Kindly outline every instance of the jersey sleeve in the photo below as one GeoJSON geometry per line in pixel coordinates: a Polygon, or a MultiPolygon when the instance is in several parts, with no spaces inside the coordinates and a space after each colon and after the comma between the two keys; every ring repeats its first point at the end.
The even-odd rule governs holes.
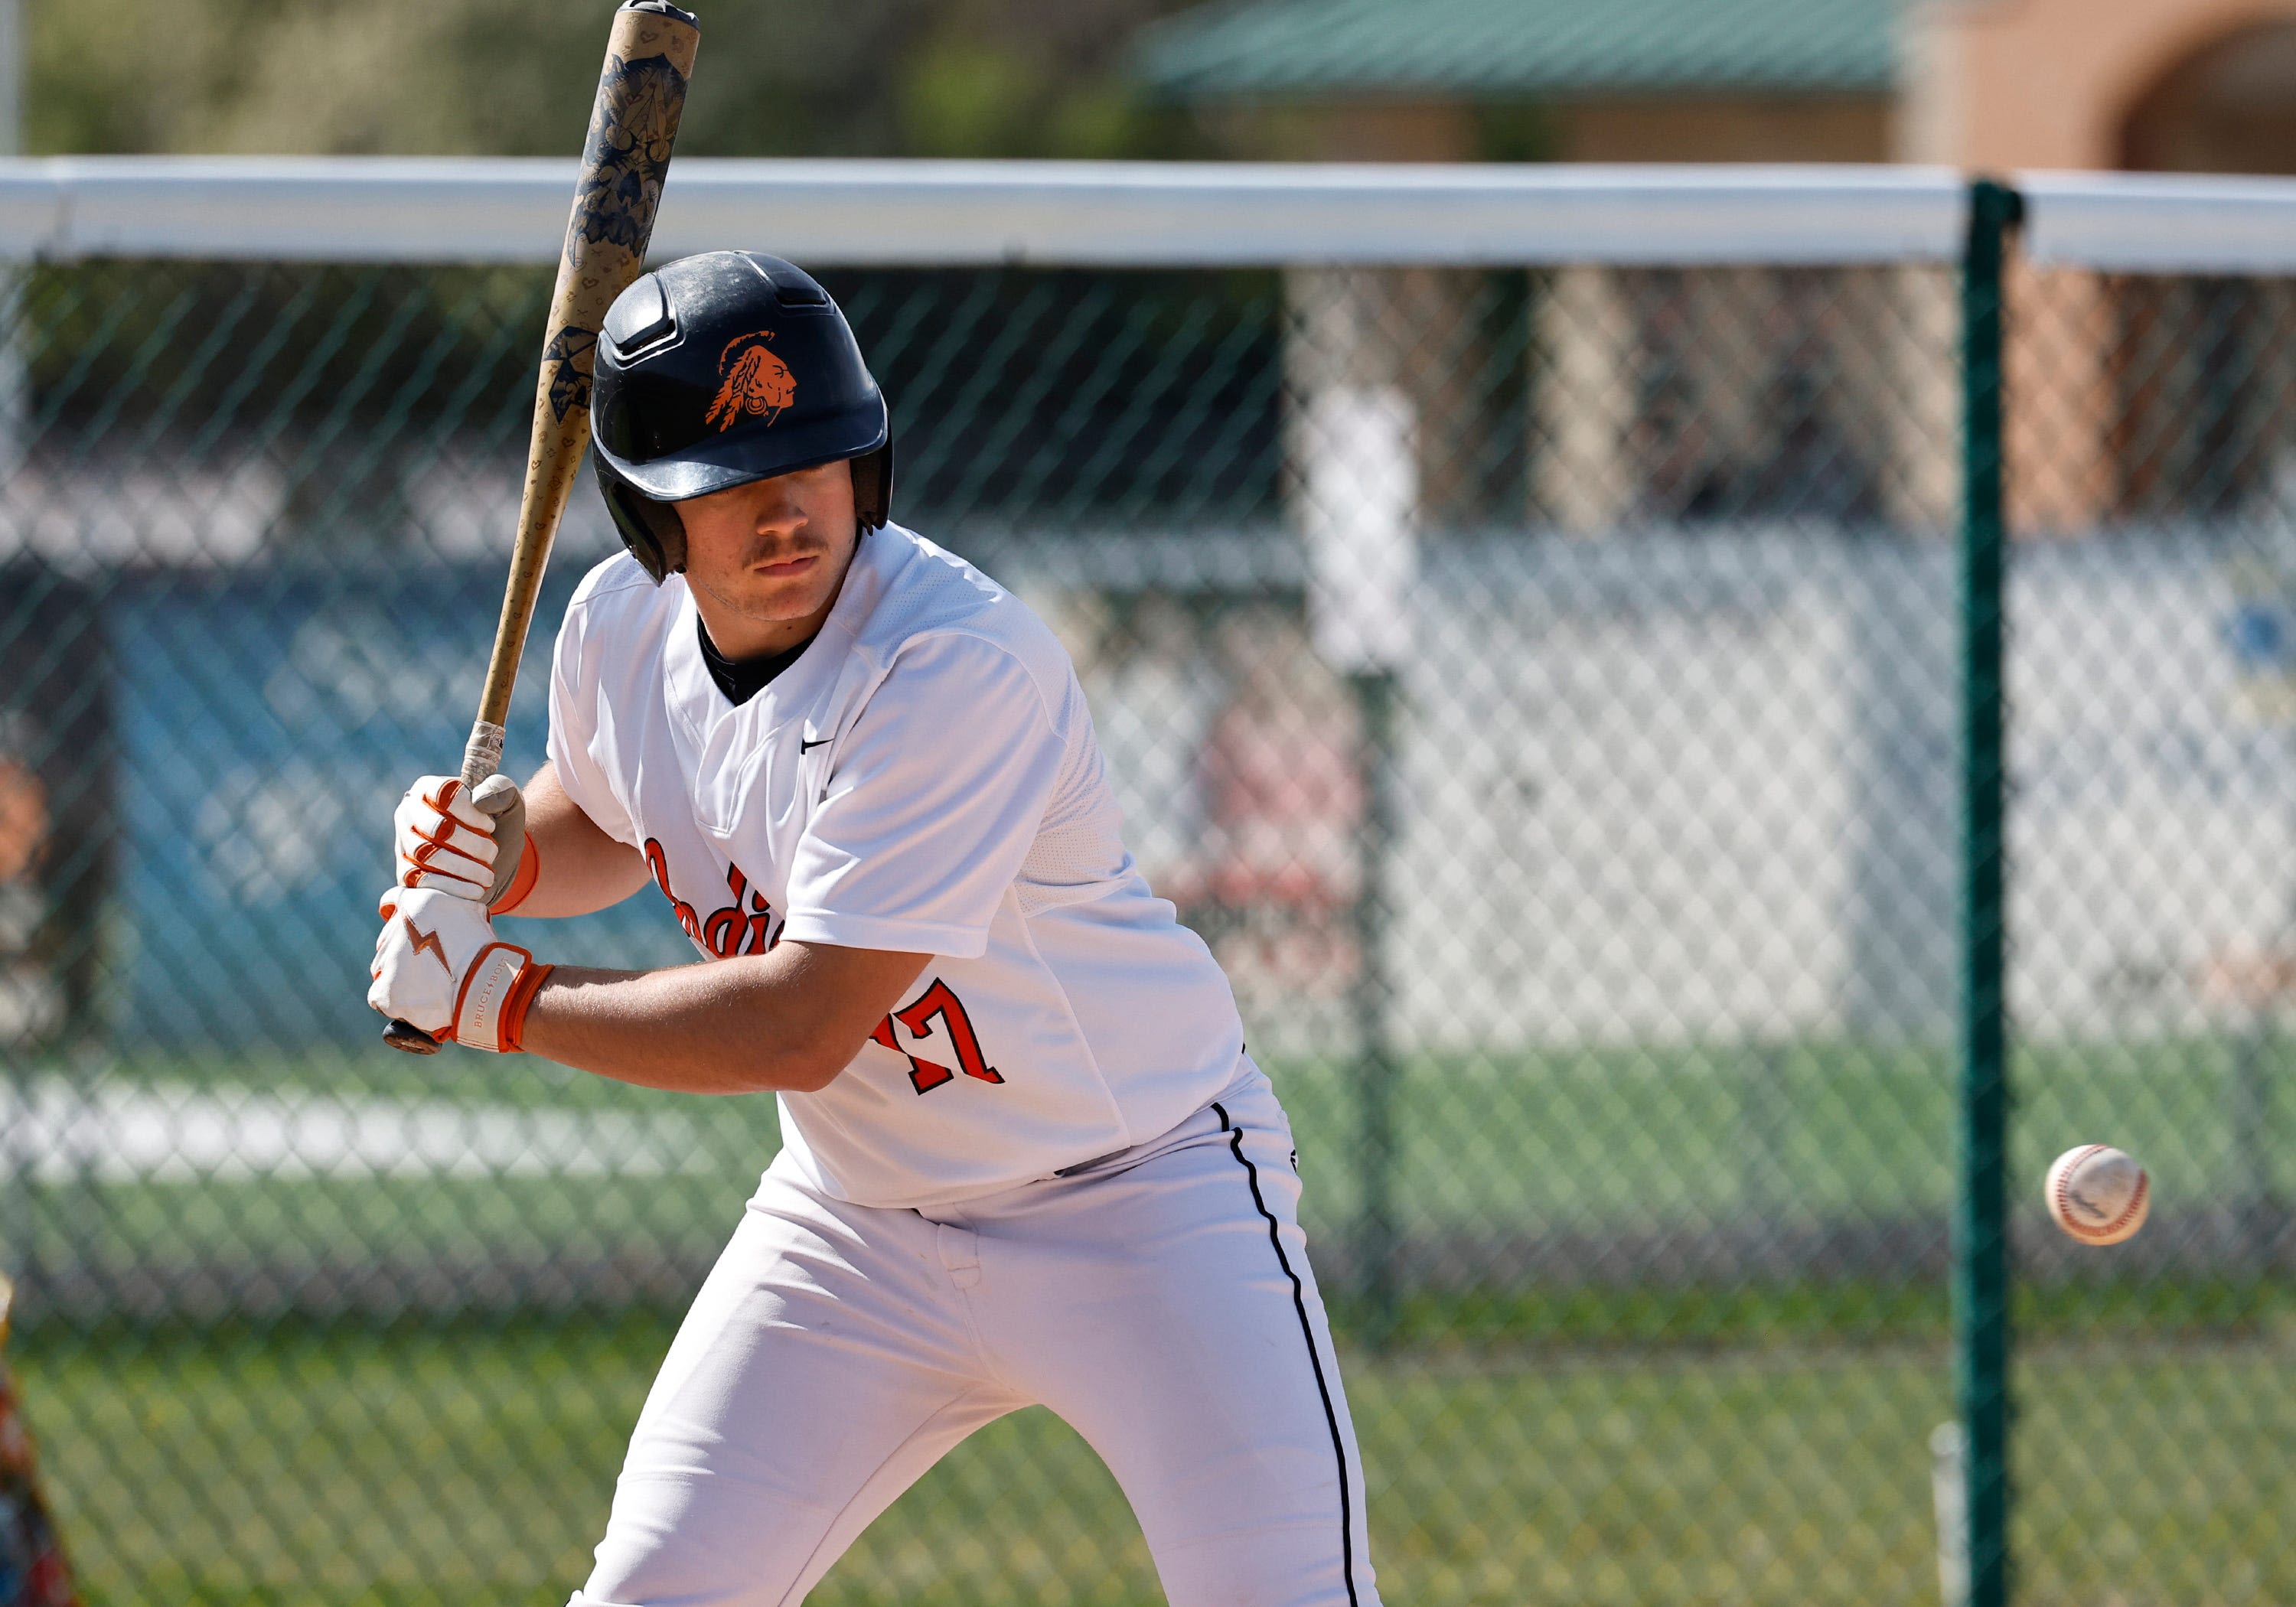
{"type": "Polygon", "coordinates": [[[784,937],[843,946],[969,958],[984,954],[993,918],[1033,844],[1062,768],[1065,745],[1033,676],[1013,652],[977,636],[955,635],[925,638],[906,646],[836,747],[826,793],[798,845],[789,878],[784,937]]]}
{"type": "Polygon", "coordinates": [[[586,661],[583,645],[587,611],[578,604],[569,609],[555,644],[551,681],[547,752],[560,783],[574,803],[608,835],[634,848],[638,844],[635,826],[610,785],[593,746],[598,739],[603,691],[600,665],[586,661]]]}

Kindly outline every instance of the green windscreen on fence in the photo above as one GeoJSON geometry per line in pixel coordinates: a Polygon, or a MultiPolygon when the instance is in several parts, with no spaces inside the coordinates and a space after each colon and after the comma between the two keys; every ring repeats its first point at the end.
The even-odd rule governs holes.
{"type": "MultiPolygon", "coordinates": [[[[1961,970],[1961,303],[1954,265],[1656,266],[1583,264],[1259,269],[819,268],[891,399],[901,461],[896,518],[979,563],[1044,615],[1074,656],[1143,870],[1218,954],[1299,1136],[1310,1250],[1341,1333],[1383,1597],[1392,1603],[1938,1603],[1960,1559],[1950,1288],[1961,970]]],[[[676,1321],[777,1144],[769,1099],[681,1100],[526,1060],[390,1055],[363,1001],[391,803],[413,775],[453,767],[476,700],[522,466],[545,270],[99,259],[8,269],[0,310],[0,1258],[20,1286],[15,1363],[76,1565],[92,1603],[562,1601],[586,1574],[627,1434],[676,1321]]],[[[2286,282],[2012,268],[2005,340],[2009,955],[2016,1601],[2235,1603],[2296,1595],[2289,1054],[2282,1022],[2296,957],[2296,307],[2286,282]],[[2038,1209],[2048,1158],[2088,1140],[2120,1144],[2152,1168],[2154,1222],[2112,1253],[2055,1239],[2038,1209]]],[[[1081,1441],[1039,1410],[987,1429],[891,1509],[811,1598],[833,1604],[1155,1603],[1162,1596],[1122,1496],[1081,1441]]],[[[692,954],[652,889],[595,918],[506,923],[545,957],[636,966],[692,954]]],[[[541,762],[543,644],[579,574],[616,549],[586,478],[560,543],[510,737],[509,768],[541,762]]]]}

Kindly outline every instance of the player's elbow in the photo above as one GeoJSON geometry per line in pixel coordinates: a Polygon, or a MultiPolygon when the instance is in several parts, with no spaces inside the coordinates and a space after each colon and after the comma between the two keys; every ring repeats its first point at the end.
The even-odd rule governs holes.
{"type": "Polygon", "coordinates": [[[752,968],[742,974],[762,1014],[757,1024],[774,1041],[775,1086],[783,1091],[817,1093],[826,1088],[857,1060],[873,1037],[891,1042],[886,1015],[923,968],[930,956],[791,940],[756,961],[745,958],[727,963],[752,968]]]}
{"type": "Polygon", "coordinates": [[[787,1092],[816,1093],[824,1089],[847,1069],[859,1051],[861,1040],[822,1022],[803,1023],[784,1037],[775,1056],[772,1079],[775,1087],[787,1092]]]}
{"type": "Polygon", "coordinates": [[[783,1056],[776,1080],[778,1088],[790,1092],[817,1093],[826,1088],[843,1070],[852,1057],[849,1053],[841,1055],[825,1045],[811,1045],[795,1049],[783,1056]]]}
{"type": "Polygon", "coordinates": [[[737,1012],[721,1017],[725,1031],[744,1046],[767,1045],[762,1054],[750,1048],[743,1057],[759,1086],[786,1092],[817,1093],[826,1088],[852,1064],[873,1037],[890,1032],[885,1015],[923,968],[927,955],[898,954],[793,941],[778,945],[768,955],[740,957],[700,968],[711,988],[727,989],[737,1012]]]}

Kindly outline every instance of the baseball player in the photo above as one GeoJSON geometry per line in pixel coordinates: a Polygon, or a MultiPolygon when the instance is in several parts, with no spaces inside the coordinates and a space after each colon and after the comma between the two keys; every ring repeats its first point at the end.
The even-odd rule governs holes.
{"type": "Polygon", "coordinates": [[[893,457],[887,406],[836,304],[808,274],[776,258],[724,251],[682,259],[639,280],[613,304],[595,355],[593,463],[627,552],[592,570],[568,604],[553,668],[548,762],[525,787],[422,777],[402,800],[369,1003],[439,1037],[491,1052],[526,1051],[616,1079],[694,1094],[776,1094],[784,1142],[679,1330],[637,1423],[593,1573],[573,1602],[600,1607],[797,1603],[877,1513],[964,1436],[1009,1411],[1043,1403],[1084,1435],[1126,1490],[1175,1607],[1373,1607],[1361,1464],[1297,1213],[1300,1187],[1287,1118],[1245,1048],[1232,992],[1209,950],[1147,887],[1127,849],[1079,682],[1054,635],[1011,593],[890,518],[893,457]],[[493,935],[490,913],[568,916],[611,906],[652,881],[706,963],[638,973],[549,966],[493,935]]]}

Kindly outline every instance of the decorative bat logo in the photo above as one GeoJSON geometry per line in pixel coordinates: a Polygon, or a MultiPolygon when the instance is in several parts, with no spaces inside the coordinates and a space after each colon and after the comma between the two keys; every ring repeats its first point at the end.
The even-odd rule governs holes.
{"type": "Polygon", "coordinates": [[[611,57],[595,107],[566,249],[569,260],[578,268],[584,266],[587,246],[611,246],[624,253],[641,251],[651,231],[686,90],[686,80],[665,56],[656,55],[627,61],[611,57]]]}
{"type": "Polygon", "coordinates": [[[430,952],[451,978],[453,968],[445,953],[443,946],[438,932],[422,933],[414,925],[410,917],[402,915],[402,922],[414,951],[418,954],[426,951],[430,952]]]}
{"type": "Polygon", "coordinates": [[[720,357],[721,387],[704,420],[722,432],[749,414],[762,415],[768,427],[796,400],[797,382],[788,365],[767,347],[775,332],[768,330],[739,336],[727,344],[720,357]]]}
{"type": "Polygon", "coordinates": [[[571,409],[588,410],[591,398],[597,332],[572,325],[560,329],[548,343],[543,360],[548,374],[548,399],[556,419],[562,423],[571,409]]]}

